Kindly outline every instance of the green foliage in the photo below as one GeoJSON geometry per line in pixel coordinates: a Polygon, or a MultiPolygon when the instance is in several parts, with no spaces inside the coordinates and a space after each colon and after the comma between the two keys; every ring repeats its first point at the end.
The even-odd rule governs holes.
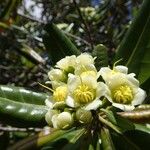
{"type": "Polygon", "coordinates": [[[38,93],[29,91],[22,88],[13,87],[7,86],[2,86],[4,85],[0,86],[0,113],[1,121],[2,121],[11,125],[18,126],[26,127],[35,126],[41,126],[45,125],[45,113],[47,112],[47,108],[44,105],[44,101],[47,97],[47,95],[45,94],[38,93]]]}
{"type": "MultiPolygon", "coordinates": [[[[50,129],[48,134],[43,132],[39,134],[29,137],[20,141],[9,148],[10,150],[23,149],[21,150],[32,149],[39,149],[46,150],[50,149],[54,150],[58,149],[67,150],[75,150],[77,149],[82,150],[86,149],[93,150],[100,150],[98,149],[109,150],[120,149],[124,150],[128,149],[135,150],[140,150],[138,149],[146,150],[147,146],[149,147],[150,129],[144,125],[132,123],[139,117],[150,119],[149,110],[139,110],[132,112],[122,112],[116,113],[110,110],[104,109],[106,110],[100,109],[100,113],[98,116],[94,115],[93,123],[79,129],[75,128],[68,130],[60,130],[50,129]]],[[[0,88],[0,117],[2,123],[19,127],[42,127],[46,125],[45,116],[48,108],[46,107],[44,102],[49,96],[45,94],[33,92],[22,88],[2,85],[0,88]]],[[[145,0],[141,9],[141,10],[132,24],[125,38],[118,49],[115,60],[123,58],[123,64],[126,64],[129,68],[129,72],[133,72],[137,74],[140,81],[147,90],[149,86],[150,73],[148,70],[150,67],[150,63],[149,59],[150,55],[150,10],[149,12],[150,4],[150,0],[145,0]]],[[[59,30],[55,24],[52,23],[45,26],[45,33],[43,38],[43,42],[52,61],[54,63],[68,55],[79,55],[80,52],[67,36],[63,32],[59,30]]],[[[93,18],[96,21],[91,25],[99,25],[105,18],[104,14],[107,14],[108,8],[112,4],[110,0],[107,0],[104,6],[97,11],[93,10],[94,14],[91,18],[87,15],[83,16],[87,24],[85,28],[90,29],[90,24],[93,18]]],[[[92,55],[96,57],[96,66],[99,70],[101,67],[108,66],[108,58],[107,54],[108,50],[104,45],[100,44],[93,49],[92,55]]],[[[40,57],[26,44],[22,43],[20,47],[13,47],[27,58],[34,61],[33,62],[45,64],[46,62],[40,57]]],[[[11,12],[17,1],[13,0],[8,2],[6,7],[0,16],[3,19],[9,19],[11,12]]],[[[110,28],[108,23],[104,29],[104,33],[108,32],[113,38],[113,33],[112,28],[110,28]]],[[[88,34],[86,30],[84,31],[84,27],[86,23],[85,21],[81,26],[82,33],[78,32],[76,35],[88,34]]],[[[0,21],[0,26],[3,29],[9,29],[9,24],[0,21]]],[[[5,133],[4,135],[0,135],[0,141],[4,142],[3,138],[8,138],[5,133]]],[[[0,149],[6,148],[6,144],[0,144],[0,149]]],[[[74,22],[81,22],[77,14],[77,18],[74,22]]],[[[73,27],[69,26],[73,32],[79,29],[73,30],[73,27]]],[[[90,45],[93,44],[83,40],[86,43],[90,45]]],[[[119,30],[113,32],[117,34],[119,30]]],[[[149,121],[145,120],[144,124],[149,121]]],[[[22,28],[16,28],[20,30],[22,28]]],[[[23,39],[22,37],[17,39],[23,39]]]]}
{"type": "Polygon", "coordinates": [[[80,52],[70,40],[62,31],[57,28],[55,24],[51,23],[52,24],[47,24],[45,27],[46,34],[44,35],[43,40],[44,43],[48,52],[50,57],[52,60],[54,64],[61,59],[68,55],[68,56],[73,55],[79,55],[80,53],[80,52]]]}
{"type": "Polygon", "coordinates": [[[115,59],[116,60],[123,58],[123,64],[128,66],[129,68],[129,72],[133,72],[137,75],[139,80],[141,84],[145,82],[146,80],[150,78],[150,74],[149,70],[150,66],[150,58],[149,60],[150,52],[150,10],[149,12],[150,5],[150,1],[148,0],[144,0],[143,4],[135,19],[131,25],[125,37],[118,48],[117,53],[115,59]]]}

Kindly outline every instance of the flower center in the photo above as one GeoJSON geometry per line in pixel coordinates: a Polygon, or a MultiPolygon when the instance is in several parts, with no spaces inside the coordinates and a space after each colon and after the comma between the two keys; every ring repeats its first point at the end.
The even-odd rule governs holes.
{"type": "Polygon", "coordinates": [[[83,84],[79,86],[78,86],[76,90],[74,92],[74,97],[77,102],[83,104],[88,103],[94,100],[95,96],[95,90],[88,87],[87,85],[83,84]]]}
{"type": "Polygon", "coordinates": [[[126,104],[130,104],[133,99],[133,94],[132,90],[129,86],[125,85],[123,85],[121,86],[114,91],[113,94],[114,102],[126,104]]]}
{"type": "Polygon", "coordinates": [[[58,102],[59,101],[64,101],[66,99],[67,95],[67,87],[65,86],[61,86],[57,88],[56,89],[53,93],[53,99],[58,102]]]}

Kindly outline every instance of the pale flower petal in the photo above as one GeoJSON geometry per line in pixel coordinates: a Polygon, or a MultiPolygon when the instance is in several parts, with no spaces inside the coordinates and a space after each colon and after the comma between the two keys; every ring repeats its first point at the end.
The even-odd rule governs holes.
{"type": "MultiPolygon", "coordinates": [[[[81,65],[81,66],[84,65],[85,66],[89,64],[94,64],[94,59],[90,54],[86,53],[83,53],[77,57],[77,65],[81,65]]],[[[77,66],[77,67],[78,67],[79,66],[77,66]]]]}
{"type": "Polygon", "coordinates": [[[66,70],[66,72],[69,67],[73,67],[74,68],[76,64],[76,56],[74,55],[70,56],[67,56],[56,63],[56,67],[62,69],[62,70],[66,70]]]}
{"type": "Polygon", "coordinates": [[[132,102],[133,105],[139,105],[140,104],[145,100],[146,96],[146,92],[140,88],[139,87],[137,92],[138,93],[136,93],[134,98],[132,102]]]}
{"type": "Polygon", "coordinates": [[[70,107],[74,108],[75,107],[75,103],[74,99],[70,96],[68,96],[66,100],[66,104],[70,107]]]}
{"type": "MultiPolygon", "coordinates": [[[[53,106],[53,102],[49,100],[49,99],[48,97],[45,101],[45,105],[49,107],[50,108],[54,107],[53,106]]],[[[52,99],[52,96],[51,97],[52,99]]]]}
{"type": "Polygon", "coordinates": [[[126,74],[128,73],[128,68],[125,66],[119,65],[114,67],[114,71],[126,74]]]}
{"type": "Polygon", "coordinates": [[[134,109],[135,107],[132,105],[128,105],[116,103],[112,103],[113,106],[122,110],[126,111],[130,111],[134,109]]]}
{"type": "Polygon", "coordinates": [[[96,110],[102,103],[103,102],[99,99],[97,99],[95,100],[90,103],[86,105],[84,109],[87,110],[96,110]]]}
{"type": "Polygon", "coordinates": [[[64,74],[62,70],[58,69],[51,69],[48,73],[49,79],[52,81],[62,81],[62,82],[66,81],[66,75],[64,74]]]}

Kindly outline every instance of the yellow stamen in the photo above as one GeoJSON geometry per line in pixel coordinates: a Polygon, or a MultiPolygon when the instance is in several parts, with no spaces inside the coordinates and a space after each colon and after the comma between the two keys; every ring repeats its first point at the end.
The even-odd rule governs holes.
{"type": "Polygon", "coordinates": [[[114,100],[112,101],[119,103],[126,104],[130,104],[133,99],[133,94],[132,90],[129,86],[125,85],[122,85],[116,89],[113,93],[113,98],[114,100]]]}
{"type": "Polygon", "coordinates": [[[88,87],[87,85],[83,84],[79,86],[78,86],[76,90],[74,92],[74,97],[77,102],[83,104],[88,103],[94,100],[95,96],[95,90],[88,87]]]}
{"type": "Polygon", "coordinates": [[[53,94],[53,99],[58,102],[61,101],[65,101],[65,100],[67,96],[67,87],[65,86],[59,86],[61,87],[57,87],[53,94]]]}

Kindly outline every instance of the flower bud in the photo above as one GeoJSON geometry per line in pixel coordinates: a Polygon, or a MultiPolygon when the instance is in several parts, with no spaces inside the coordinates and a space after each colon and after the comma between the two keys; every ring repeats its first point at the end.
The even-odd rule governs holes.
{"type": "Polygon", "coordinates": [[[58,111],[56,110],[50,110],[52,109],[48,110],[48,111],[45,116],[45,119],[49,126],[52,126],[53,125],[52,121],[52,117],[57,114],[58,114],[58,111]]]}
{"type": "Polygon", "coordinates": [[[52,81],[58,81],[65,82],[67,79],[67,77],[63,71],[59,69],[52,69],[52,70],[48,72],[49,79],[52,81]]]}
{"type": "Polygon", "coordinates": [[[68,112],[62,112],[62,113],[55,115],[52,117],[52,121],[54,128],[63,129],[67,129],[71,127],[73,123],[73,119],[72,115],[68,112]]]}
{"type": "Polygon", "coordinates": [[[78,109],[76,113],[76,117],[79,122],[83,124],[87,124],[91,122],[92,118],[92,116],[91,112],[86,110],[80,109],[78,109]]]}

